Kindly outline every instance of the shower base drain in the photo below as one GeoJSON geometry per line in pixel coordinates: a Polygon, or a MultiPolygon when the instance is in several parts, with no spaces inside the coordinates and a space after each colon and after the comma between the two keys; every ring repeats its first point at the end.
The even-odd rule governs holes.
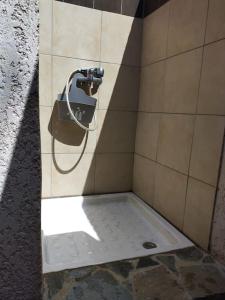
{"type": "Polygon", "coordinates": [[[143,248],[148,249],[152,249],[157,247],[157,245],[155,243],[151,242],[147,242],[149,241],[145,242],[142,244],[143,248]]]}

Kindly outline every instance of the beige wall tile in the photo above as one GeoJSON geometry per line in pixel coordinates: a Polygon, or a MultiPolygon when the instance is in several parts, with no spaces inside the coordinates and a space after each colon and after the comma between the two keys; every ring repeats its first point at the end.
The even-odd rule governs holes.
{"type": "Polygon", "coordinates": [[[183,222],[183,217],[185,205],[185,200],[187,181],[187,176],[181,174],[173,170],[158,164],[157,167],[155,185],[155,191],[154,208],[167,218],[171,222],[176,226],[181,229],[183,222]]]}
{"type": "MultiPolygon", "coordinates": [[[[99,67],[99,62],[82,60],[53,56],[53,105],[58,97],[58,94],[61,94],[71,73],[77,69],[81,68],[90,67],[99,67]]],[[[94,97],[97,98],[97,94],[95,94],[94,97]]]]}
{"type": "Polygon", "coordinates": [[[97,10],[87,8],[57,1],[54,1],[53,6],[53,54],[58,55],[65,56],[83,59],[99,60],[100,56],[100,45],[101,23],[101,12],[97,10]]]}
{"type": "Polygon", "coordinates": [[[41,54],[39,56],[39,105],[47,106],[51,106],[52,104],[52,59],[51,55],[47,55],[41,54]]]}
{"type": "Polygon", "coordinates": [[[137,126],[136,131],[136,135],[135,152],[142,155],[147,157],[153,160],[156,160],[157,148],[158,143],[159,127],[160,115],[158,114],[145,113],[139,112],[138,115],[137,126]]]}
{"type": "Polygon", "coordinates": [[[59,119],[58,103],[56,103],[53,110],[51,117],[51,122],[52,126],[51,133],[53,138],[52,151],[55,153],[83,153],[81,152],[90,153],[94,153],[96,146],[96,131],[91,131],[86,134],[85,130],[82,129],[72,121],[64,121],[59,119]]]}
{"type": "Polygon", "coordinates": [[[39,33],[40,38],[40,42],[39,47],[40,53],[52,54],[52,6],[53,0],[40,0],[39,3],[40,26],[40,35],[39,33]]]}
{"type": "Polygon", "coordinates": [[[54,160],[52,164],[52,196],[62,196],[75,195],[90,194],[94,192],[94,166],[95,166],[93,154],[84,154],[81,158],[80,154],[57,154],[54,156],[54,160]]]}
{"type": "Polygon", "coordinates": [[[168,26],[169,14],[169,3],[162,6],[157,10],[145,18],[143,24],[143,29],[142,52],[142,66],[149,64],[158,60],[166,57],[167,41],[168,26]]]}
{"type": "Polygon", "coordinates": [[[166,57],[167,39],[169,19],[169,2],[155,11],[151,14],[144,18],[143,27],[142,51],[142,66],[149,64],[158,60],[166,57]]]}
{"type": "Polygon", "coordinates": [[[193,51],[173,57],[167,60],[166,63],[165,87],[164,110],[165,112],[186,113],[195,113],[197,104],[198,92],[200,76],[202,53],[202,49],[198,49],[193,51]]]}
{"type": "Polygon", "coordinates": [[[158,62],[148,66],[141,69],[140,91],[139,96],[139,110],[141,111],[152,112],[162,112],[163,110],[164,92],[165,70],[165,61],[161,61],[163,62],[158,62]]]}
{"type": "Polygon", "coordinates": [[[206,40],[207,43],[210,42],[220,39],[225,37],[225,1],[223,0],[209,0],[209,4],[208,19],[207,23],[206,40]]]}
{"type": "Polygon", "coordinates": [[[206,21],[208,2],[207,0],[171,0],[170,3],[170,21],[168,39],[168,56],[173,55],[199,46],[203,44],[204,40],[204,36],[206,21]]]}
{"type": "Polygon", "coordinates": [[[225,115],[225,40],[212,44],[205,47],[204,57],[200,87],[199,99],[198,108],[198,113],[212,114],[216,114],[225,115]]]}
{"type": "Polygon", "coordinates": [[[192,240],[205,249],[209,248],[208,247],[209,238],[213,211],[214,202],[215,188],[191,178],[189,178],[188,185],[186,204],[185,214],[184,221],[184,233],[188,235],[192,240]]]}
{"type": "Polygon", "coordinates": [[[220,159],[221,152],[224,133],[224,125],[225,121],[224,117],[210,116],[198,116],[196,120],[194,136],[192,151],[190,167],[190,175],[195,178],[199,179],[205,182],[216,186],[217,182],[217,177],[220,159]]]}
{"type": "Polygon", "coordinates": [[[134,150],[135,139],[136,123],[136,112],[109,111],[103,110],[98,110],[98,117],[97,140],[97,152],[103,153],[108,152],[133,152],[134,150]]]}
{"type": "Polygon", "coordinates": [[[116,64],[101,63],[101,65],[105,71],[103,82],[99,90],[99,108],[102,109],[119,110],[123,110],[136,111],[138,105],[139,83],[139,72],[140,74],[139,68],[135,67],[124,66],[116,64]]]}
{"type": "Polygon", "coordinates": [[[52,177],[51,175],[51,171],[52,155],[50,154],[43,154],[41,155],[42,171],[42,197],[51,197],[51,181],[52,177]]]}
{"type": "Polygon", "coordinates": [[[155,183],[155,173],[156,163],[153,161],[145,158],[135,154],[134,158],[134,162],[133,183],[133,191],[145,201],[152,206],[154,201],[155,183]]]}
{"type": "Polygon", "coordinates": [[[133,154],[96,154],[96,162],[95,185],[95,193],[100,193],[121,192],[130,191],[132,186],[132,178],[133,158],[133,154]]]}
{"type": "Polygon", "coordinates": [[[41,145],[41,153],[50,153],[52,152],[51,145],[52,136],[51,135],[51,118],[52,108],[50,107],[40,106],[39,110],[40,114],[40,127],[41,145]]]}
{"type": "Polygon", "coordinates": [[[102,30],[101,53],[101,61],[115,63],[138,66],[140,63],[141,39],[142,35],[142,21],[143,20],[123,15],[116,14],[107,12],[103,12],[102,21],[102,30]]]}
{"type": "Polygon", "coordinates": [[[162,115],[160,123],[159,140],[157,159],[159,162],[186,174],[188,173],[189,164],[191,149],[192,140],[194,125],[194,117],[186,115],[162,115]]]}

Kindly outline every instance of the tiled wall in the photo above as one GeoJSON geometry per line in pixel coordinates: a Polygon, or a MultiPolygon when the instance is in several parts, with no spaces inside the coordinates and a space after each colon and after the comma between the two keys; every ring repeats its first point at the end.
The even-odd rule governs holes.
{"type": "Polygon", "coordinates": [[[51,0],[40,0],[40,115],[42,162],[42,197],[48,197],[126,191],[132,189],[133,154],[134,150],[139,81],[139,65],[142,30],[142,20],[127,16],[75,5],[70,3],[51,0]],[[87,141],[83,131],[72,123],[59,121],[57,112],[56,101],[57,97],[62,91],[71,72],[80,67],[93,67],[102,66],[105,70],[105,75],[97,96],[98,100],[97,115],[97,130],[88,134],[87,141]]]}
{"type": "Polygon", "coordinates": [[[225,112],[225,0],[171,0],[162,6],[144,19],[143,32],[142,67],[141,72],[139,109],[137,126],[133,184],[133,188],[135,192],[180,229],[188,236],[204,248],[208,247],[217,181],[218,171],[224,134],[225,112]]]}

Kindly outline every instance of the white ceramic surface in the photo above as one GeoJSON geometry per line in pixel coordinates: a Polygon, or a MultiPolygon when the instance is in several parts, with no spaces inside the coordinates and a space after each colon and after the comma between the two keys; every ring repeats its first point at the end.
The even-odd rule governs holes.
{"type": "Polygon", "coordinates": [[[57,198],[44,199],[42,202],[42,237],[43,259],[43,272],[46,273],[92,265],[154,254],[187,247],[193,245],[189,240],[146,204],[142,200],[132,193],[120,193],[114,194],[57,198]],[[155,243],[158,247],[151,249],[145,249],[142,244],[147,241],[155,243]]]}

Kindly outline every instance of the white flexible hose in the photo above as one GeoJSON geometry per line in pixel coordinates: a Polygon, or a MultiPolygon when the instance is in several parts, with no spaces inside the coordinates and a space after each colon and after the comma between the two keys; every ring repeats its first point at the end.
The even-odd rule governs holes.
{"type": "MultiPolygon", "coordinates": [[[[71,74],[66,84],[65,93],[66,99],[68,110],[70,114],[71,117],[76,124],[86,131],[95,131],[97,126],[96,119],[96,117],[95,112],[93,117],[94,119],[94,126],[91,128],[85,126],[80,122],[78,120],[74,114],[71,108],[69,100],[69,91],[70,87],[74,74],[79,73],[76,71],[72,73],[71,74]]],[[[90,90],[90,97],[91,95],[91,88],[90,90]]]]}

